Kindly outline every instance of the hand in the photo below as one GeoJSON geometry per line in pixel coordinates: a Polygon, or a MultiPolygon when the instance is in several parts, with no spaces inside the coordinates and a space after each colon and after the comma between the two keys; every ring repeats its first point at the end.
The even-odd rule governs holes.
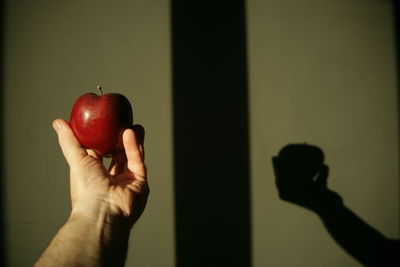
{"type": "Polygon", "coordinates": [[[316,211],[329,201],[340,198],[337,194],[327,189],[327,182],[329,167],[323,163],[324,157],[322,150],[317,147],[304,144],[298,144],[296,145],[289,145],[283,148],[277,156],[272,159],[276,181],[276,185],[281,199],[316,211]]]}
{"type": "Polygon", "coordinates": [[[146,169],[144,163],[144,149],[143,145],[144,135],[144,128],[136,124],[132,129],[126,129],[123,134],[123,140],[124,150],[112,158],[111,164],[108,170],[104,167],[102,157],[94,151],[89,149],[85,150],[76,138],[68,123],[64,120],[58,119],[53,122],[53,126],[58,135],[59,143],[63,153],[70,167],[70,186],[72,205],[71,217],[84,217],[95,221],[102,218],[109,223],[115,220],[122,221],[130,227],[134,224],[141,215],[145,207],[149,193],[149,189],[147,181],[146,169]]]}
{"type": "Polygon", "coordinates": [[[127,253],[130,230],[133,225],[141,215],[145,207],[149,192],[147,181],[146,169],[144,163],[144,150],[143,146],[144,134],[144,128],[136,124],[132,129],[125,129],[122,135],[124,150],[114,156],[108,170],[104,166],[102,157],[93,150],[85,150],[78,141],[68,123],[60,118],[53,122],[53,126],[57,133],[62,151],[70,167],[70,180],[72,207],[72,212],[66,223],[62,226],[49,245],[36,262],[34,266],[124,266],[127,253]]]}

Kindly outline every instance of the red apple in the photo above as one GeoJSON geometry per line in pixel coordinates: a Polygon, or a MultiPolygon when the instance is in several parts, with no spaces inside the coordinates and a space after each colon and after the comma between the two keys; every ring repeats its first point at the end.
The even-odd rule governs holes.
{"type": "Polygon", "coordinates": [[[97,86],[101,94],[88,93],[81,95],[75,102],[70,115],[70,124],[72,129],[80,143],[87,148],[92,149],[101,155],[109,157],[123,149],[122,134],[124,130],[132,126],[133,122],[133,114],[131,105],[128,99],[121,94],[113,93],[103,94],[100,86],[97,86]]]}

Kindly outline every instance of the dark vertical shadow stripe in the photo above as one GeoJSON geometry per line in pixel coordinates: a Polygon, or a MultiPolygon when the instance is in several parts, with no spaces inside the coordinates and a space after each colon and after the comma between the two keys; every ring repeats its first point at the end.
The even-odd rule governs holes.
{"type": "Polygon", "coordinates": [[[6,1],[2,1],[0,4],[0,65],[0,128],[0,266],[7,266],[6,252],[5,213],[5,194],[4,187],[5,189],[4,164],[4,116],[4,83],[5,85],[4,78],[4,47],[5,37],[4,39],[5,25],[6,20],[5,17],[5,13],[6,1]]]}
{"type": "Polygon", "coordinates": [[[176,244],[176,258],[178,267],[215,266],[251,266],[251,240],[250,217],[248,106],[247,87],[246,44],[244,0],[206,1],[171,0],[172,24],[174,146],[175,194],[176,244]]]}
{"type": "Polygon", "coordinates": [[[6,23],[5,15],[6,1],[2,1],[0,4],[0,86],[0,149],[0,210],[1,208],[0,215],[0,266],[7,266],[6,255],[6,242],[5,213],[5,192],[4,190],[5,186],[5,180],[4,173],[5,175],[4,156],[4,93],[4,54],[4,44],[5,40],[4,36],[5,28],[5,21],[6,23]]]}
{"type": "MultiPolygon", "coordinates": [[[[394,33],[395,35],[397,59],[397,67],[396,71],[397,77],[397,91],[398,97],[397,95],[398,105],[398,131],[400,134],[400,71],[400,19],[400,1],[398,0],[392,0],[393,5],[394,25],[395,31],[394,33]]],[[[399,150],[399,156],[400,154],[400,144],[399,142],[398,152],[399,150]]],[[[399,194],[400,192],[400,176],[399,178],[399,194]]],[[[399,207],[399,215],[400,213],[400,205],[399,207]]],[[[400,141],[400,135],[398,138],[399,138],[400,141]]]]}

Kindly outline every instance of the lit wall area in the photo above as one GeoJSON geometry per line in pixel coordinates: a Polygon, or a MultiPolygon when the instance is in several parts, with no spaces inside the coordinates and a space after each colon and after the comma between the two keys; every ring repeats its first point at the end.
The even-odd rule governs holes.
{"type": "Polygon", "coordinates": [[[74,101],[82,94],[89,92],[96,93],[98,84],[102,85],[104,93],[117,92],[126,96],[132,103],[135,123],[143,124],[146,131],[146,156],[151,194],[145,213],[132,231],[127,266],[174,266],[174,238],[172,180],[172,155],[170,83],[169,26],[169,2],[164,0],[148,1],[18,1],[7,1],[7,23],[5,31],[5,84],[4,88],[5,136],[5,180],[7,251],[9,266],[31,266],[69,216],[70,207],[68,166],[59,147],[56,135],[51,126],[52,119],[63,118],[68,120],[74,101]]]}
{"type": "Polygon", "coordinates": [[[318,146],[325,154],[325,163],[329,166],[328,187],[340,195],[346,207],[379,232],[389,238],[399,238],[399,182],[397,80],[393,14],[391,1],[266,1],[248,0],[247,5],[249,81],[251,131],[252,213],[253,261],[255,266],[361,266],[337,244],[327,231],[318,215],[297,205],[279,199],[275,184],[271,160],[285,145],[292,143],[318,146]]]}

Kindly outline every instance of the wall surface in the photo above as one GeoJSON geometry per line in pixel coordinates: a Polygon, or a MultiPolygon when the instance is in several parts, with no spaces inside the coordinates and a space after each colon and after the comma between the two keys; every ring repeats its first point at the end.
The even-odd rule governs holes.
{"type": "Polygon", "coordinates": [[[269,1],[247,0],[250,91],[253,230],[253,266],[360,266],[357,262],[345,253],[330,237],[319,218],[307,210],[279,200],[274,182],[271,159],[287,143],[307,143],[317,145],[324,151],[330,170],[328,186],[342,196],[345,204],[365,221],[388,237],[399,238],[399,198],[397,99],[394,35],[391,2],[374,0],[364,1],[353,0],[329,1],[312,0],[306,1],[269,1]]]}
{"type": "MultiPolygon", "coordinates": [[[[382,0],[297,1],[247,0],[247,15],[250,111],[253,266],[360,266],[357,262],[336,245],[315,214],[280,200],[277,195],[270,159],[286,144],[307,142],[322,147],[326,156],[326,163],[330,166],[329,187],[340,194],[349,208],[387,237],[399,238],[399,177],[397,93],[392,12],[390,1],[382,0]]],[[[68,176],[68,168],[51,127],[51,121],[57,117],[68,118],[74,100],[81,94],[93,91],[100,82],[106,92],[121,92],[133,102],[135,121],[146,127],[146,161],[148,166],[151,194],[146,211],[133,230],[127,266],[164,267],[175,266],[173,184],[170,29],[169,0],[104,1],[14,0],[8,2],[6,12],[4,78],[4,154],[5,178],[3,191],[5,195],[8,266],[31,266],[69,215],[70,210],[68,176]]]]}
{"type": "Polygon", "coordinates": [[[44,0],[34,1],[14,0],[8,2],[7,12],[4,102],[5,106],[5,152],[6,179],[5,183],[7,240],[9,266],[30,266],[39,255],[68,216],[70,207],[69,196],[68,167],[63,157],[51,125],[52,120],[58,117],[69,119],[69,113],[76,98],[85,92],[96,92],[96,86],[101,82],[105,92],[121,92],[133,103],[135,121],[146,127],[146,159],[149,170],[149,182],[152,187],[147,209],[133,231],[130,247],[128,265],[143,266],[174,266],[174,247],[173,228],[171,107],[170,103],[169,2],[164,0],[144,1],[57,1],[44,0]]]}

